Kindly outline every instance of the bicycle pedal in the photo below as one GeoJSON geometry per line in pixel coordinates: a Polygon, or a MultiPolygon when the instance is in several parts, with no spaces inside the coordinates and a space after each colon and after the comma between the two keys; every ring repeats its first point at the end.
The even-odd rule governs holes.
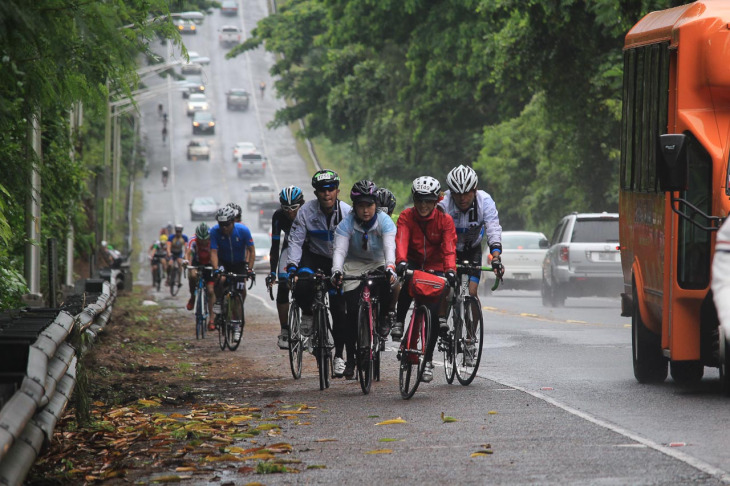
{"type": "Polygon", "coordinates": [[[402,357],[402,355],[400,351],[398,351],[396,357],[398,361],[401,361],[402,357]]]}

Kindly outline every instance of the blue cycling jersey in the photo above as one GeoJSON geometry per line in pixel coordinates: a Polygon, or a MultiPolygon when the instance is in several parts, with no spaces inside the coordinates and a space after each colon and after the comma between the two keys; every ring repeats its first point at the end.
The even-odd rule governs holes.
{"type": "Polygon", "coordinates": [[[250,230],[244,225],[239,223],[235,223],[234,228],[230,236],[224,236],[219,225],[215,225],[210,231],[211,241],[211,249],[216,249],[218,252],[218,259],[221,264],[229,263],[246,262],[246,247],[254,245],[250,230]]]}

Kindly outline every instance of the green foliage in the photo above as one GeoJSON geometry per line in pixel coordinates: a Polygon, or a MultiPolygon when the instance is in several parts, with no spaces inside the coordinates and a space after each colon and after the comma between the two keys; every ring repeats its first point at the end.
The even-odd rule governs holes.
{"type": "Polygon", "coordinates": [[[443,181],[448,170],[459,163],[473,164],[480,173],[483,186],[494,196],[506,229],[532,228],[548,231],[562,214],[574,210],[616,210],[623,36],[647,12],[681,4],[677,1],[559,0],[551,2],[532,0],[440,0],[429,2],[414,0],[290,0],[280,3],[279,12],[260,21],[250,40],[228,55],[233,56],[261,46],[281,56],[271,72],[280,77],[275,88],[293,103],[276,113],[275,124],[282,125],[305,117],[309,136],[323,135],[349,153],[340,164],[350,169],[352,180],[367,176],[396,192],[400,204],[407,201],[410,180],[427,173],[443,181]]]}

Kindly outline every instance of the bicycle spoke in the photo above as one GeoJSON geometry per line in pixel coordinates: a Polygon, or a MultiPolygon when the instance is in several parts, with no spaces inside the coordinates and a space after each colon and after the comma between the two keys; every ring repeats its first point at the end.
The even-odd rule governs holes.
{"type": "Polygon", "coordinates": [[[476,376],[480,362],[482,353],[483,327],[483,320],[480,301],[475,297],[469,297],[464,304],[464,322],[455,338],[457,347],[456,352],[456,372],[457,378],[462,385],[466,386],[470,384],[476,376]]]}
{"type": "Polygon", "coordinates": [[[294,301],[290,305],[288,322],[289,336],[289,358],[292,375],[295,379],[299,379],[301,375],[303,348],[303,343],[300,328],[301,317],[300,310],[294,301]]]}

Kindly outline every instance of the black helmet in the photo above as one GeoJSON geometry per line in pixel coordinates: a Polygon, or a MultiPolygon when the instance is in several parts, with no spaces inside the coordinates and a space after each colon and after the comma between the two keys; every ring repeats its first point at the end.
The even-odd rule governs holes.
{"type": "Polygon", "coordinates": [[[294,185],[283,188],[279,195],[279,200],[282,206],[287,206],[300,205],[304,203],[304,197],[300,188],[294,185]]]}
{"type": "Polygon", "coordinates": [[[316,172],[312,178],[312,185],[315,190],[326,188],[333,188],[337,189],[339,187],[340,179],[339,175],[335,172],[331,170],[325,169],[316,172]]]}
{"type": "Polygon", "coordinates": [[[372,181],[366,180],[362,180],[355,183],[352,188],[350,194],[353,204],[364,201],[372,204],[373,203],[377,204],[377,196],[376,198],[377,186],[372,181]]]}
{"type": "Polygon", "coordinates": [[[396,198],[390,190],[381,187],[377,190],[376,195],[377,197],[379,210],[385,212],[391,216],[396,206],[396,198]]]}

